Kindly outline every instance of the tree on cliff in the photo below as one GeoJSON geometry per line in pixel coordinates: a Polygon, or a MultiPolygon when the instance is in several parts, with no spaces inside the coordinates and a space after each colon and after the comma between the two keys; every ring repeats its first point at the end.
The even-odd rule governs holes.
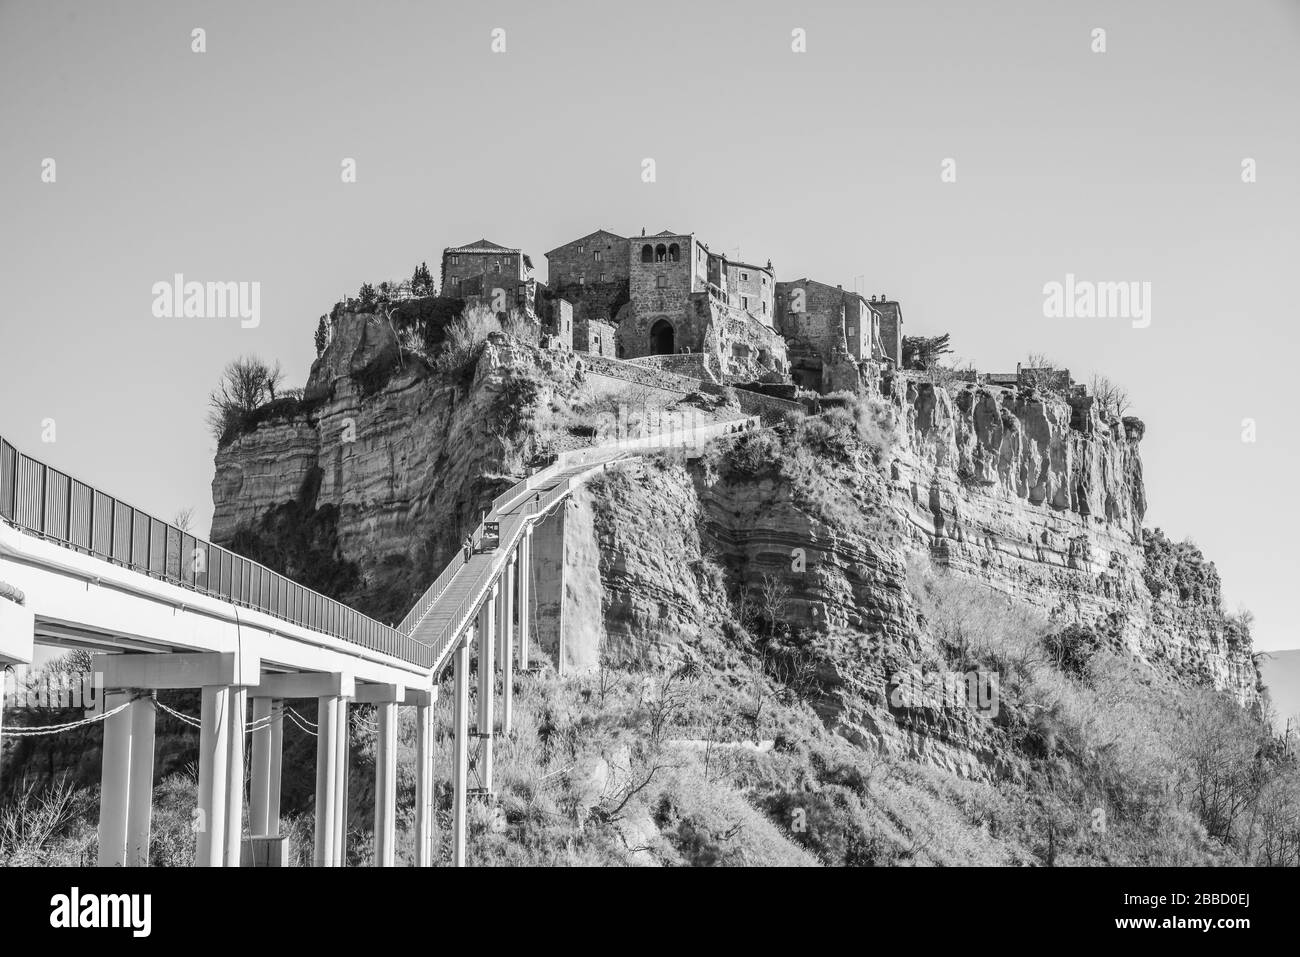
{"type": "Polygon", "coordinates": [[[413,295],[418,296],[433,295],[433,280],[426,262],[422,262],[414,271],[411,281],[411,290],[413,295]]]}
{"type": "Polygon", "coordinates": [[[283,378],[283,373],[278,361],[273,367],[255,356],[245,356],[228,363],[217,386],[210,394],[207,423],[212,434],[220,445],[225,438],[240,427],[248,415],[267,402],[274,401],[283,378]]]}
{"type": "Polygon", "coordinates": [[[326,316],[322,315],[319,320],[315,336],[316,353],[318,357],[322,355],[329,342],[330,332],[330,324],[326,316]]]}
{"type": "Polygon", "coordinates": [[[932,368],[940,356],[952,352],[949,343],[950,335],[946,333],[936,337],[912,336],[904,336],[903,340],[902,359],[903,367],[907,369],[918,369],[923,370],[932,368]]]}
{"type": "Polygon", "coordinates": [[[376,305],[378,300],[378,296],[374,286],[369,283],[363,283],[358,292],[358,309],[363,312],[371,311],[376,305]]]}
{"type": "Polygon", "coordinates": [[[1130,399],[1126,390],[1106,377],[1094,374],[1091,383],[1091,390],[1097,401],[1103,415],[1121,418],[1130,407],[1130,399]]]}

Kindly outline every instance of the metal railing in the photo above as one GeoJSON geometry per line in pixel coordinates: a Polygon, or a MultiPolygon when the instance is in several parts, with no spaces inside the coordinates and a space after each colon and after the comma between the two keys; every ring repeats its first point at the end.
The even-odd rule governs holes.
{"type": "Polygon", "coordinates": [[[58,544],[239,606],[255,609],[278,618],[423,667],[432,665],[432,648],[341,603],[302,586],[260,564],[194,536],[25,455],[0,436],[0,517],[17,527],[58,544]]]}

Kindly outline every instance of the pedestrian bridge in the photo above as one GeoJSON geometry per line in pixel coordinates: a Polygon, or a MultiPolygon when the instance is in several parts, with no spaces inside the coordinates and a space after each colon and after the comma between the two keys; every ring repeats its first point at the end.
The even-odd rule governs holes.
{"type": "Polygon", "coordinates": [[[282,731],[285,699],[317,698],[315,865],[340,867],[345,860],[348,708],[352,702],[373,704],[377,709],[375,865],[392,867],[396,858],[396,749],[399,706],[417,709],[415,860],[420,867],[435,864],[434,772],[450,772],[454,797],[451,864],[465,865],[469,739],[475,738],[477,771],[485,793],[491,795],[493,737],[511,732],[514,669],[530,667],[534,530],[586,479],[615,463],[666,448],[691,448],[758,428],[758,418],[750,417],[571,451],[499,495],[469,537],[474,547],[453,557],[397,627],[385,624],[28,457],[0,437],[0,582],[21,594],[0,594],[0,666],[31,663],[36,645],[91,649],[105,690],[101,711],[89,719],[104,721],[99,850],[100,866],[141,866],[148,863],[157,689],[201,688],[196,862],[206,867],[282,859],[279,806],[282,731]],[[433,708],[448,669],[453,680],[453,767],[435,770],[432,759],[433,708]],[[478,656],[474,726],[470,726],[470,651],[478,656]],[[243,834],[245,777],[248,781],[248,835],[243,834]]]}

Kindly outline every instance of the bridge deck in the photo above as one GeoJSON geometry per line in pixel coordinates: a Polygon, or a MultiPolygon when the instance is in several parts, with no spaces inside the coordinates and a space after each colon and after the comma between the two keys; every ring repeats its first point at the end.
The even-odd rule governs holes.
{"type": "Polygon", "coordinates": [[[586,473],[601,469],[612,462],[630,455],[625,449],[609,449],[592,454],[587,461],[560,472],[534,487],[524,491],[487,517],[500,522],[500,538],[498,548],[483,552],[478,541],[468,563],[457,557],[463,564],[445,590],[415,627],[411,635],[415,640],[434,647],[434,672],[443,665],[455,637],[468,625],[476,606],[500,575],[512,552],[527,526],[538,522],[567,496],[562,494],[540,511],[535,507],[551,493],[586,473]]]}

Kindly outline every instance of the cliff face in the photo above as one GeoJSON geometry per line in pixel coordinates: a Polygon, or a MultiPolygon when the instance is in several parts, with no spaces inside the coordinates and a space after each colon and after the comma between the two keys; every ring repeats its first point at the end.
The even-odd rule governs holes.
{"type": "Polygon", "coordinates": [[[832,729],[851,741],[936,765],[964,776],[991,778],[1016,772],[995,727],[966,708],[896,707],[889,702],[890,683],[899,672],[934,668],[934,641],[910,594],[908,565],[922,555],[976,585],[1017,599],[1056,630],[1076,622],[1179,681],[1212,685],[1247,705],[1258,700],[1249,637],[1222,612],[1217,575],[1195,549],[1173,545],[1141,529],[1145,500],[1139,451],[1142,423],[1105,424],[1086,397],[1069,402],[1030,393],[972,388],[951,392],[916,380],[896,382],[888,397],[895,423],[876,462],[821,453],[790,465],[790,446],[731,454],[726,466],[675,461],[631,467],[594,484],[569,507],[585,514],[572,533],[593,538],[589,553],[599,556],[599,576],[585,576],[605,612],[599,642],[614,658],[660,660],[690,656],[752,607],[788,623],[806,640],[797,652],[769,642],[761,650],[775,674],[801,669],[800,691],[832,729]]]}
{"type": "Polygon", "coordinates": [[[1110,424],[1101,420],[1091,397],[1070,396],[1068,402],[1018,390],[965,387],[952,394],[925,382],[900,382],[893,400],[905,424],[906,439],[890,466],[890,485],[914,542],[929,549],[933,561],[1042,608],[1058,621],[1102,622],[1132,652],[1192,680],[1204,678],[1246,704],[1257,699],[1256,676],[1248,643],[1223,613],[1217,575],[1198,553],[1189,557],[1213,583],[1209,587],[1181,591],[1158,584],[1162,573],[1141,525],[1146,506],[1139,447],[1145,428],[1136,418],[1110,424]]]}
{"type": "Polygon", "coordinates": [[[398,620],[456,550],[460,538],[495,494],[519,478],[521,436],[534,416],[557,392],[572,393],[577,359],[571,354],[537,351],[500,336],[489,340],[478,363],[461,374],[439,374],[417,359],[400,356],[392,330],[371,315],[343,314],[335,325],[333,339],[315,364],[299,409],[261,424],[219,450],[215,465],[212,540],[285,567],[310,586],[342,581],[340,596],[387,620],[398,620]],[[283,548],[285,537],[309,524],[323,527],[318,537],[337,544],[315,551],[312,568],[293,566],[302,557],[283,548]],[[341,576],[322,566],[345,565],[350,573],[341,576]]]}

